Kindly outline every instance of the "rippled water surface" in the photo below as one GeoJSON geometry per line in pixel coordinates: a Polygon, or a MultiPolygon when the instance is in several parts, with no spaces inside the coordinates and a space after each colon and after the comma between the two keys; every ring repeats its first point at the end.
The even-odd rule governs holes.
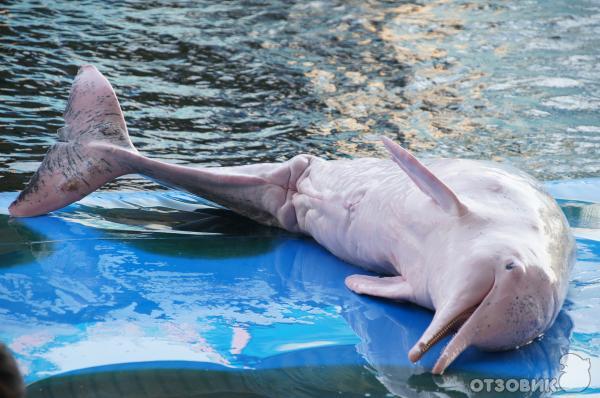
{"type": "MultiPolygon", "coordinates": [[[[195,2],[175,1],[127,2],[7,1],[0,6],[0,191],[21,189],[62,126],[61,116],[78,64],[93,63],[111,80],[121,101],[134,143],[144,154],[182,164],[224,165],[283,160],[303,151],[329,158],[360,155],[385,156],[376,136],[384,133],[424,156],[458,156],[509,161],[543,179],[582,177],[599,174],[600,115],[600,5],[595,1],[533,1],[503,2],[436,1],[417,3],[371,1],[255,2],[195,2]]],[[[129,178],[120,187],[139,188],[139,182],[129,178]]]]}

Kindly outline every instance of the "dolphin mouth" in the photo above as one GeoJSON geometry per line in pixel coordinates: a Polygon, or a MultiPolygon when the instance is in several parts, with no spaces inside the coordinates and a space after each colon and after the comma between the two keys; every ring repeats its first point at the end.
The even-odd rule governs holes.
{"type": "Polygon", "coordinates": [[[414,363],[421,359],[425,353],[426,353],[443,338],[455,332],[456,333],[453,338],[443,350],[434,367],[432,373],[437,374],[441,374],[446,368],[470,343],[470,339],[468,341],[464,339],[465,325],[473,321],[473,316],[481,311],[482,306],[489,298],[497,282],[495,278],[491,281],[490,285],[480,297],[474,301],[474,303],[453,316],[447,312],[455,312],[451,310],[442,309],[440,313],[436,313],[432,322],[420,340],[409,352],[408,357],[414,363]],[[447,314],[448,320],[436,326],[436,317],[440,316],[445,319],[447,314]],[[461,347],[457,351],[455,341],[458,336],[461,336],[461,347]],[[427,339],[422,338],[429,334],[428,331],[433,326],[434,329],[427,339]],[[452,355],[449,355],[449,351],[452,351],[452,355]]]}
{"type": "Polygon", "coordinates": [[[481,304],[481,302],[470,307],[452,319],[429,339],[425,342],[419,345],[419,349],[416,354],[410,356],[410,360],[413,362],[420,360],[425,353],[426,353],[443,338],[450,334],[459,330],[459,329],[481,304]]]}

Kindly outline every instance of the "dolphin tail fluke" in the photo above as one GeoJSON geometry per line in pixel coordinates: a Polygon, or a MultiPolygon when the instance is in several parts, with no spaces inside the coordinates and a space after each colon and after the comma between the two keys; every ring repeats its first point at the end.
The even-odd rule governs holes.
{"type": "Polygon", "coordinates": [[[127,151],[131,153],[137,153],[130,140],[122,112],[114,91],[107,79],[94,66],[86,65],[81,67],[71,89],[68,105],[64,114],[65,126],[58,131],[59,142],[52,146],[27,186],[10,206],[9,211],[11,215],[21,217],[41,215],[63,207],[84,197],[109,181],[119,176],[133,172],[127,162],[120,162],[112,153],[127,151]]]}

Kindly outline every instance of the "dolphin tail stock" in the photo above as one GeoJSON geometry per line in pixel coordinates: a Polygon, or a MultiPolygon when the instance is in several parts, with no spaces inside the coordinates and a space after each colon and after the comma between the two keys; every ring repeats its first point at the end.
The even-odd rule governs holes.
{"type": "Polygon", "coordinates": [[[10,214],[14,216],[37,216],[63,207],[82,198],[114,178],[132,172],[131,167],[124,162],[120,162],[110,156],[110,152],[121,151],[137,154],[128,134],[124,118],[116,94],[108,81],[94,66],[85,65],[80,68],[72,86],[64,116],[65,126],[58,130],[59,141],[50,148],[38,169],[32,177],[27,186],[9,207],[10,214]]]}
{"type": "Polygon", "coordinates": [[[41,215],[56,210],[81,199],[110,181],[122,175],[137,173],[168,186],[185,190],[221,205],[264,224],[276,226],[295,231],[297,227],[295,215],[287,197],[291,187],[310,163],[311,157],[307,155],[299,155],[281,164],[260,164],[244,166],[211,168],[195,168],[161,162],[140,155],[130,140],[122,111],[115,93],[109,81],[92,65],[84,65],[80,69],[73,83],[64,116],[65,126],[58,131],[59,141],[50,148],[38,169],[26,187],[9,207],[10,215],[17,217],[27,217],[41,215]]]}

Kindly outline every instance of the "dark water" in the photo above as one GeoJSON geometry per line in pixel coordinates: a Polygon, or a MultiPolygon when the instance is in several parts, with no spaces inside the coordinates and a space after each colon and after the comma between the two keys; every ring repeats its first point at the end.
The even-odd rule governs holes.
{"type": "MultiPolygon", "coordinates": [[[[212,166],[283,160],[303,151],[329,158],[349,156],[386,156],[376,137],[384,133],[424,156],[459,156],[509,161],[543,179],[559,179],[599,175],[598,148],[600,144],[600,7],[596,1],[535,1],[475,3],[464,1],[435,1],[416,4],[373,0],[312,2],[270,1],[185,2],[179,1],[124,2],[6,1],[0,5],[0,191],[20,190],[55,137],[77,65],[92,63],[105,73],[117,91],[135,144],[144,154],[173,162],[212,166]]],[[[129,178],[119,187],[140,188],[140,181],[129,178]]]]}
{"type": "Polygon", "coordinates": [[[357,366],[333,366],[329,367],[302,367],[283,369],[253,370],[243,371],[151,368],[138,370],[133,369],[127,370],[107,371],[46,379],[28,386],[28,398],[86,398],[90,397],[103,398],[123,397],[132,398],[160,398],[171,397],[176,398],[232,397],[236,398],[321,397],[393,397],[382,384],[378,382],[369,369],[357,366]]]}

